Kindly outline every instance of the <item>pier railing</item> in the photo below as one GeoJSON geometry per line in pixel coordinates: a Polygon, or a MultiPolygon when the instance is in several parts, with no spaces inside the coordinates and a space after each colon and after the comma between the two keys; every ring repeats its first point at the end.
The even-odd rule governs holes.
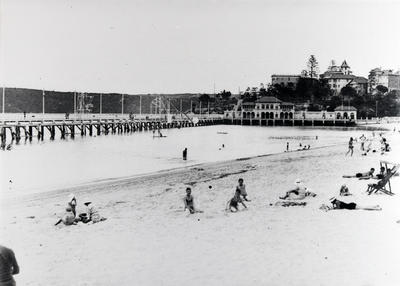
{"type": "Polygon", "coordinates": [[[100,114],[98,113],[88,113],[84,114],[74,113],[70,114],[60,113],[12,113],[0,113],[0,122],[15,122],[26,121],[30,122],[47,121],[58,121],[73,120],[77,121],[102,120],[125,120],[148,121],[156,121],[187,120],[191,120],[197,118],[200,120],[206,120],[210,119],[215,120],[223,118],[223,115],[217,114],[185,114],[187,115],[179,114],[127,114],[105,113],[100,114]]]}

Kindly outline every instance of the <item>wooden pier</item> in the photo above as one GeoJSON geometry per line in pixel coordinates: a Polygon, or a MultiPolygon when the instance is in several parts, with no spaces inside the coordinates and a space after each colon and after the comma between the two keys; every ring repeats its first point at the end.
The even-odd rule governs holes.
{"type": "Polygon", "coordinates": [[[18,144],[22,138],[31,141],[35,137],[39,140],[43,140],[47,134],[50,140],[54,140],[58,134],[60,139],[64,139],[68,136],[73,139],[77,136],[86,136],[130,133],[175,128],[182,128],[222,124],[223,120],[219,117],[209,117],[195,120],[188,118],[183,118],[171,120],[161,119],[128,119],[124,118],[116,119],[92,119],[52,120],[43,120],[31,121],[33,120],[26,121],[22,120],[18,121],[6,121],[0,122],[0,134],[1,148],[4,150],[8,136],[10,136],[11,141],[18,144]]]}

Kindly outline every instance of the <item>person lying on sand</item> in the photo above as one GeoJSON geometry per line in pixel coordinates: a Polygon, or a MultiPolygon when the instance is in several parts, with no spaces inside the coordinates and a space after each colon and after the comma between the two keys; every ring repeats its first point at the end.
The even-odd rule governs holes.
{"type": "Polygon", "coordinates": [[[332,202],[332,207],[330,206],[324,205],[326,204],[321,205],[320,209],[326,211],[339,209],[356,210],[354,209],[360,210],[364,210],[379,211],[383,209],[378,205],[372,206],[363,206],[365,207],[360,206],[353,202],[350,203],[346,203],[338,200],[334,197],[330,199],[331,204],[332,202]]]}
{"type": "Polygon", "coordinates": [[[241,178],[239,178],[238,182],[238,186],[236,187],[240,192],[241,195],[245,201],[251,201],[247,199],[247,194],[246,187],[244,183],[244,180],[241,178]]]}
{"type": "Polygon", "coordinates": [[[374,168],[371,168],[369,172],[361,173],[357,173],[354,175],[343,175],[343,178],[354,178],[365,179],[369,179],[373,177],[375,170],[374,168]]]}
{"type": "Polygon", "coordinates": [[[99,223],[97,222],[105,221],[107,218],[101,216],[98,211],[96,207],[90,202],[85,202],[84,204],[87,208],[86,214],[87,218],[87,221],[85,222],[99,223]]]}
{"type": "Polygon", "coordinates": [[[235,212],[239,211],[239,210],[238,206],[240,202],[244,207],[245,208],[247,208],[247,206],[246,206],[241,198],[241,194],[239,189],[236,189],[234,197],[228,201],[226,206],[226,210],[230,210],[231,212],[235,212]]]}
{"type": "MultiPolygon", "coordinates": [[[[184,203],[184,210],[185,212],[187,208],[191,214],[198,213],[202,213],[202,211],[196,209],[194,203],[194,199],[192,195],[191,194],[191,189],[192,188],[188,187],[186,189],[186,195],[183,199],[184,203]]],[[[208,187],[211,189],[211,186],[208,187]]]]}
{"type": "Polygon", "coordinates": [[[69,207],[67,207],[66,210],[66,212],[62,218],[58,220],[56,224],[55,225],[56,227],[59,223],[63,222],[65,226],[66,225],[70,225],[77,224],[77,222],[74,214],[73,213],[71,208],[69,207]]]}
{"type": "MultiPolygon", "coordinates": [[[[306,202],[302,202],[286,201],[279,201],[275,203],[275,206],[287,207],[296,206],[306,206],[307,204],[306,202]]],[[[270,205],[272,205],[271,203],[270,205]]]]}
{"type": "Polygon", "coordinates": [[[301,179],[296,179],[295,184],[295,188],[286,192],[285,196],[278,197],[283,200],[289,199],[292,200],[301,200],[309,196],[314,197],[317,195],[316,194],[308,190],[306,186],[304,184],[301,179]]]}
{"type": "Polygon", "coordinates": [[[352,195],[349,191],[348,187],[344,184],[343,184],[340,189],[340,196],[348,196],[352,195]]]}

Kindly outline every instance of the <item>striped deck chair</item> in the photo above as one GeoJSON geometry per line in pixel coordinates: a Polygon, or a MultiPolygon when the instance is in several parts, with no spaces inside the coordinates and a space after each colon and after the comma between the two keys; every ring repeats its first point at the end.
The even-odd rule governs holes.
{"type": "Polygon", "coordinates": [[[380,180],[377,183],[373,184],[368,184],[368,187],[367,192],[369,196],[373,193],[377,193],[379,191],[388,195],[394,195],[394,194],[391,189],[390,180],[399,169],[399,165],[395,165],[392,169],[387,169],[387,174],[380,180]],[[388,189],[385,187],[388,186],[388,189]]]}

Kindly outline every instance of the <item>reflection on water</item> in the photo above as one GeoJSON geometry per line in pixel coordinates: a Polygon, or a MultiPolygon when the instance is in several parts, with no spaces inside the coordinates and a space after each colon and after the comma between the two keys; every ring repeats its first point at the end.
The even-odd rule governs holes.
{"type": "Polygon", "coordinates": [[[30,143],[14,145],[12,151],[0,151],[1,196],[14,196],[57,189],[95,181],[128,176],[181,167],[207,162],[213,162],[251,156],[284,152],[288,141],[290,149],[298,149],[300,143],[315,147],[347,142],[350,136],[359,136],[368,131],[359,131],[352,129],[346,131],[335,129],[319,129],[287,127],[261,127],[220,125],[216,126],[163,130],[163,138],[153,138],[152,132],[142,132],[119,135],[103,135],[95,137],[77,137],[73,140],[50,140],[38,141],[34,140],[30,143]],[[188,147],[188,161],[182,161],[182,150],[188,147]]]}

